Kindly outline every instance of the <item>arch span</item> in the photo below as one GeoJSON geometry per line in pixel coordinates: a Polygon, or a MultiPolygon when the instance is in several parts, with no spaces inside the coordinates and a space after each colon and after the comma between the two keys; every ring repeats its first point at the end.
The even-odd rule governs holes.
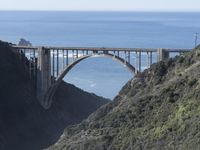
{"type": "Polygon", "coordinates": [[[79,58],[75,61],[70,64],[66,67],[65,68],[61,74],[55,79],[55,84],[54,82],[46,93],[44,99],[44,101],[45,107],[46,105],[48,109],[50,107],[53,100],[53,97],[58,87],[62,81],[65,75],[76,65],[83,60],[87,59],[88,58],[97,56],[100,57],[106,57],[111,58],[116,61],[125,66],[131,73],[135,74],[139,73],[138,72],[135,67],[130,64],[130,63],[126,61],[122,58],[112,54],[108,53],[92,53],[94,54],[85,55],[79,58]]]}

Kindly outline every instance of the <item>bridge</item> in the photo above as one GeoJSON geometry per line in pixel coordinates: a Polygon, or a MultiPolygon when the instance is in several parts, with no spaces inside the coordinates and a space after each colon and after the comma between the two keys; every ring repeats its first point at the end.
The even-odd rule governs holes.
{"type": "Polygon", "coordinates": [[[190,49],[184,49],[154,48],[107,48],[101,47],[103,48],[91,47],[54,47],[20,46],[13,45],[13,50],[26,57],[29,61],[27,62],[28,64],[30,78],[36,81],[36,90],[37,98],[42,106],[46,109],[50,108],[53,101],[53,97],[57,89],[64,77],[75,65],[88,58],[93,57],[107,57],[112,59],[118,62],[126,67],[133,75],[141,72],[142,68],[142,62],[146,61],[149,68],[153,61],[153,54],[157,56],[157,61],[161,61],[165,60],[169,58],[171,53],[177,53],[181,54],[192,50],[190,49]],[[146,58],[147,60],[142,59],[142,54],[146,54],[147,56],[146,58]],[[133,64],[132,60],[133,56],[135,59],[135,63],[133,64]]]}

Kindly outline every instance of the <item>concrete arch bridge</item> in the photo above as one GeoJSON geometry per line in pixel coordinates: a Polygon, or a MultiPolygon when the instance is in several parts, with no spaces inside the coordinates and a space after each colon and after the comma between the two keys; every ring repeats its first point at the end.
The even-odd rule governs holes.
{"type": "Polygon", "coordinates": [[[88,58],[93,57],[107,57],[112,59],[118,62],[126,67],[133,75],[141,72],[142,68],[142,63],[147,63],[146,66],[150,66],[153,62],[153,54],[157,56],[157,61],[161,61],[169,58],[171,53],[178,53],[180,54],[186,52],[191,51],[191,49],[180,49],[142,48],[103,48],[81,47],[43,47],[17,46],[13,45],[13,50],[17,52],[25,57],[31,61],[28,61],[30,78],[35,80],[36,85],[37,97],[41,105],[46,109],[50,108],[53,101],[53,96],[64,77],[72,68],[82,61],[88,58]],[[142,54],[146,54],[146,58],[142,58],[142,54]],[[134,59],[134,63],[133,61],[132,57],[134,59]]]}

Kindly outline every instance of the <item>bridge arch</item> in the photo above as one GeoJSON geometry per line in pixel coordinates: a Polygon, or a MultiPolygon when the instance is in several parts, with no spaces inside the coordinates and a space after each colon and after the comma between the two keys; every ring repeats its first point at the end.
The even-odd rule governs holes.
{"type": "Polygon", "coordinates": [[[138,72],[138,70],[128,62],[126,61],[122,58],[118,56],[108,53],[92,53],[94,54],[85,55],[79,58],[75,61],[70,64],[64,68],[63,72],[55,79],[55,83],[53,83],[46,93],[44,99],[43,104],[44,102],[44,107],[45,105],[48,109],[51,105],[53,100],[53,97],[57,89],[61,83],[66,74],[76,65],[82,61],[88,58],[97,56],[98,57],[106,57],[111,58],[119,63],[123,65],[133,74],[137,74],[138,72]]]}

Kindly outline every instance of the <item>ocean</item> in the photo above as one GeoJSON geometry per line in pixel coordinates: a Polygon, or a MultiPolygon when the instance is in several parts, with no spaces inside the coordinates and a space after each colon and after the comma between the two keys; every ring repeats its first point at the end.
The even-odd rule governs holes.
{"type": "MultiPolygon", "coordinates": [[[[193,48],[195,39],[194,35],[196,32],[200,32],[200,13],[174,12],[82,12],[48,11],[40,11],[36,12],[32,11],[0,11],[0,40],[18,43],[20,37],[30,41],[33,45],[79,47],[109,47],[132,48],[193,48]]],[[[113,99],[119,91],[133,76],[121,65],[108,58],[101,58],[95,57],[83,61],[71,70],[65,77],[65,81],[71,83],[84,90],[108,98],[113,99]]],[[[147,64],[143,62],[143,69],[145,69],[147,64]]],[[[156,58],[154,57],[154,62],[156,62],[156,58]]]]}

